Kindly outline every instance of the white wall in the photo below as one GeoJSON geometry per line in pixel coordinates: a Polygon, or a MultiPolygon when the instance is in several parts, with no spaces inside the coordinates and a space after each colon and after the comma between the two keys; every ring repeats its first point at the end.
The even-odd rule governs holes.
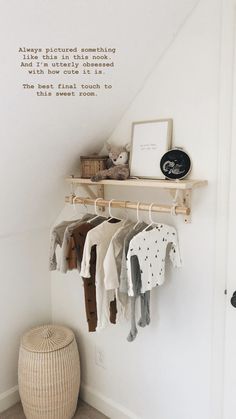
{"type": "Polygon", "coordinates": [[[30,328],[41,324],[48,323],[51,319],[50,294],[50,279],[47,261],[48,249],[47,245],[49,230],[38,230],[37,228],[33,231],[22,234],[8,235],[0,239],[0,252],[1,256],[0,273],[0,373],[0,412],[8,407],[16,401],[18,396],[16,387],[17,383],[17,367],[20,338],[24,332],[30,328]]]}
{"type": "MultiPolygon", "coordinates": [[[[0,234],[23,231],[33,228],[37,216],[38,226],[44,228],[52,223],[63,199],[64,189],[64,177],[74,171],[78,171],[80,155],[99,150],[101,144],[106,140],[152,68],[167,46],[171,42],[186,16],[190,13],[198,0],[139,0],[121,1],[100,0],[96,2],[89,0],[47,0],[40,2],[36,0],[1,1],[0,30],[2,45],[0,124],[1,128],[1,150],[0,179],[1,197],[4,203],[1,213],[0,226],[0,234]],[[19,46],[32,48],[49,47],[114,47],[117,51],[114,71],[110,74],[103,75],[99,82],[113,83],[113,89],[109,94],[105,92],[93,98],[75,96],[74,98],[38,97],[22,88],[22,83],[28,82],[49,84],[58,82],[58,77],[50,79],[48,75],[35,75],[30,79],[20,67],[19,46]],[[15,218],[15,205],[17,201],[18,214],[15,218]]],[[[65,75],[59,82],[80,84],[83,81],[65,75]]],[[[87,83],[97,83],[99,80],[86,75],[82,80],[87,83]]]]}
{"type": "MultiPolygon", "coordinates": [[[[1,105],[0,119],[1,133],[0,174],[1,206],[0,229],[1,262],[0,291],[0,410],[16,399],[15,388],[17,381],[17,356],[20,336],[27,328],[50,320],[50,300],[49,277],[47,269],[47,256],[49,227],[61,209],[65,190],[64,177],[79,168],[79,155],[92,151],[98,151],[102,143],[108,137],[156,62],[176,35],[183,22],[197,4],[198,0],[141,0],[119,1],[101,0],[97,2],[90,0],[53,0],[39,2],[35,0],[1,1],[0,11],[1,55],[1,105]],[[102,81],[114,83],[110,95],[104,93],[95,98],[59,98],[37,97],[22,88],[22,83],[31,81],[20,68],[18,49],[23,46],[32,48],[43,47],[114,47],[118,50],[115,60],[116,66],[113,75],[103,77],[102,81]]],[[[73,311],[79,307],[82,316],[81,304],[77,304],[77,293],[73,305],[66,294],[62,302],[67,312],[68,302],[71,307],[61,320],[66,321],[69,314],[74,321],[78,318],[73,311]]],[[[51,83],[47,76],[32,76],[32,83],[51,83]]],[[[71,83],[76,80],[64,77],[63,82],[71,83]]],[[[55,309],[59,305],[55,286],[55,309]]],[[[57,82],[57,77],[52,81],[57,82]]]]}
{"type": "MultiPolygon", "coordinates": [[[[153,289],[151,303],[151,325],[144,330],[140,330],[136,341],[130,344],[126,341],[129,325],[125,323],[119,326],[111,326],[100,334],[88,334],[85,317],[81,279],[75,272],[64,276],[54,272],[52,276],[52,297],[53,319],[72,326],[77,332],[82,364],[83,394],[85,398],[101,409],[113,419],[125,417],[144,419],[209,419],[210,415],[212,314],[214,282],[215,220],[218,139],[218,85],[220,54],[220,0],[205,0],[200,3],[158,65],[117,126],[111,137],[115,142],[130,135],[132,121],[168,117],[172,117],[174,121],[174,145],[184,146],[191,156],[193,161],[192,178],[204,178],[210,180],[207,189],[194,191],[192,224],[184,225],[181,218],[173,219],[168,216],[157,216],[158,220],[174,224],[178,230],[184,264],[183,268],[177,271],[168,266],[168,279],[160,289],[153,289]],[[95,344],[104,351],[106,369],[96,366],[94,360],[95,344]]],[[[108,191],[110,196],[138,200],[140,193],[143,199],[154,201],[151,191],[132,191],[121,188],[108,191]]]]}
{"type": "MultiPolygon", "coordinates": [[[[64,177],[79,167],[79,155],[99,150],[100,146],[109,135],[160,56],[176,35],[183,21],[196,5],[197,0],[141,0],[119,1],[101,0],[96,2],[89,0],[47,0],[40,2],[36,0],[1,1],[0,11],[1,61],[0,163],[1,216],[0,221],[0,287],[0,410],[16,399],[15,388],[17,381],[17,355],[20,335],[29,327],[50,320],[50,294],[47,264],[49,227],[61,209],[65,190],[64,177]],[[115,73],[102,79],[113,83],[112,93],[108,95],[104,93],[95,98],[60,98],[36,97],[22,89],[22,84],[29,81],[19,66],[18,48],[25,47],[88,47],[105,46],[117,48],[115,73]]],[[[63,300],[62,321],[66,321],[68,314],[73,320],[70,324],[77,321],[77,308],[82,315],[82,305],[77,302],[77,293],[73,305],[67,293],[73,291],[69,283],[63,300]]],[[[33,82],[51,83],[47,76],[31,78],[33,82]]],[[[55,286],[55,302],[59,292],[55,286]]],[[[65,77],[65,83],[73,82],[65,77]]]]}

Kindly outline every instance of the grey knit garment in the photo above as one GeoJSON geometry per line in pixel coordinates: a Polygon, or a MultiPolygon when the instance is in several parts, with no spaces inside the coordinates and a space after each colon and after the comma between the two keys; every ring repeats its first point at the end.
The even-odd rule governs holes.
{"type": "Polygon", "coordinates": [[[127,273],[126,260],[129,247],[129,244],[133,237],[143,230],[147,225],[146,223],[142,222],[140,222],[137,226],[128,233],[124,240],[123,252],[122,257],[121,267],[120,280],[120,289],[119,287],[120,292],[122,292],[127,294],[128,292],[128,280],[127,273]]]}
{"type": "Polygon", "coordinates": [[[91,214],[85,214],[82,218],[77,220],[71,221],[63,221],[57,225],[53,227],[53,228],[50,235],[50,239],[49,260],[49,270],[52,271],[57,269],[56,249],[58,245],[62,247],[64,236],[64,234],[68,226],[79,222],[82,220],[84,221],[93,217],[93,215],[91,214]]]}
{"type": "MultiPolygon", "coordinates": [[[[115,269],[110,270],[108,271],[106,267],[104,268],[105,276],[104,280],[106,289],[115,289],[117,293],[117,300],[121,303],[122,309],[121,308],[122,313],[126,315],[126,311],[128,306],[128,300],[129,298],[127,293],[120,292],[119,285],[120,287],[120,278],[122,262],[124,243],[125,238],[129,232],[133,230],[135,223],[127,220],[127,223],[121,228],[117,231],[111,240],[109,247],[109,251],[111,248],[114,255],[114,259],[115,269]]],[[[106,257],[103,263],[106,264],[106,257]]]]}
{"type": "MultiPolygon", "coordinates": [[[[136,325],[136,315],[135,311],[137,298],[140,296],[141,304],[141,317],[138,323],[139,327],[144,327],[150,323],[150,291],[148,291],[144,294],[141,294],[141,275],[140,271],[139,262],[137,256],[133,256],[131,259],[131,270],[132,280],[134,292],[134,296],[130,297],[131,307],[131,328],[127,339],[130,343],[136,338],[138,331],[136,325]]],[[[137,226],[128,233],[124,240],[123,252],[122,259],[120,281],[120,293],[128,294],[128,285],[127,270],[126,263],[129,244],[133,237],[143,230],[148,225],[141,221],[137,226]]]]}
{"type": "Polygon", "coordinates": [[[130,262],[131,264],[131,272],[134,294],[134,296],[130,297],[131,303],[131,328],[127,338],[128,341],[131,342],[136,338],[138,331],[136,325],[136,314],[135,310],[137,298],[140,296],[141,304],[141,317],[138,323],[139,327],[144,327],[150,324],[150,291],[147,291],[143,294],[141,294],[141,276],[139,263],[137,255],[133,255],[130,262]]]}
{"type": "Polygon", "coordinates": [[[51,232],[50,237],[49,259],[49,270],[52,271],[57,269],[56,249],[58,245],[61,247],[63,241],[64,233],[68,225],[71,224],[71,221],[64,221],[59,224],[55,226],[51,232]]]}

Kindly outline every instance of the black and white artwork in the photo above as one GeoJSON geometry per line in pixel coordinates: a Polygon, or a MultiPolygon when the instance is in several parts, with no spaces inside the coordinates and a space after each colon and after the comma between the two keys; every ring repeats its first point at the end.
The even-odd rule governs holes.
{"type": "Polygon", "coordinates": [[[169,151],[165,153],[161,159],[160,166],[162,172],[165,177],[169,179],[181,179],[187,176],[189,173],[191,169],[191,162],[190,158],[187,153],[182,150],[183,149],[177,149],[177,148],[169,151]]]}

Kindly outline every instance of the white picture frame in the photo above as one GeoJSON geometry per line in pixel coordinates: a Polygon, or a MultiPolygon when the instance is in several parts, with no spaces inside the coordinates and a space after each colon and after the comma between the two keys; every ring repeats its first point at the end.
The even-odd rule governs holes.
{"type": "Polygon", "coordinates": [[[132,122],[132,137],[130,159],[130,177],[161,179],[165,178],[160,169],[160,161],[165,152],[167,152],[171,147],[172,139],[173,119],[161,119],[157,120],[132,122]]]}

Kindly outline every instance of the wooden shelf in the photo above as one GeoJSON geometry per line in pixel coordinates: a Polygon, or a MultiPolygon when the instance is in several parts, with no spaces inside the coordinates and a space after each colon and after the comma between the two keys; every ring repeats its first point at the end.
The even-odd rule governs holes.
{"type": "MultiPolygon", "coordinates": [[[[171,195],[172,204],[169,205],[153,204],[153,210],[159,212],[172,213],[175,207],[175,214],[184,214],[184,221],[187,223],[191,222],[191,202],[192,190],[197,188],[206,186],[209,183],[205,180],[194,180],[190,179],[184,180],[178,180],[174,181],[162,179],[157,180],[155,179],[129,179],[124,181],[118,180],[104,180],[97,182],[93,182],[89,179],[80,178],[80,177],[71,176],[65,180],[71,184],[71,195],[66,197],[65,201],[68,203],[86,203],[90,205],[94,204],[97,197],[104,199],[96,204],[103,207],[110,205],[113,207],[128,208],[133,209],[137,208],[137,202],[123,201],[118,201],[110,203],[105,198],[105,192],[104,190],[105,186],[136,187],[161,189],[168,191],[171,195]],[[81,186],[88,193],[89,197],[80,197],[75,194],[74,190],[77,186],[81,186]]],[[[141,208],[146,211],[149,210],[150,204],[145,203],[141,203],[141,208]]]]}
{"type": "Polygon", "coordinates": [[[163,189],[185,190],[189,190],[205,186],[209,183],[205,180],[191,180],[193,179],[170,181],[172,180],[168,180],[138,179],[130,179],[122,181],[120,180],[104,180],[97,182],[93,182],[89,179],[87,179],[76,177],[69,177],[65,180],[73,184],[78,185],[98,186],[101,185],[122,186],[122,187],[126,186],[131,187],[147,187],[163,189]]]}

